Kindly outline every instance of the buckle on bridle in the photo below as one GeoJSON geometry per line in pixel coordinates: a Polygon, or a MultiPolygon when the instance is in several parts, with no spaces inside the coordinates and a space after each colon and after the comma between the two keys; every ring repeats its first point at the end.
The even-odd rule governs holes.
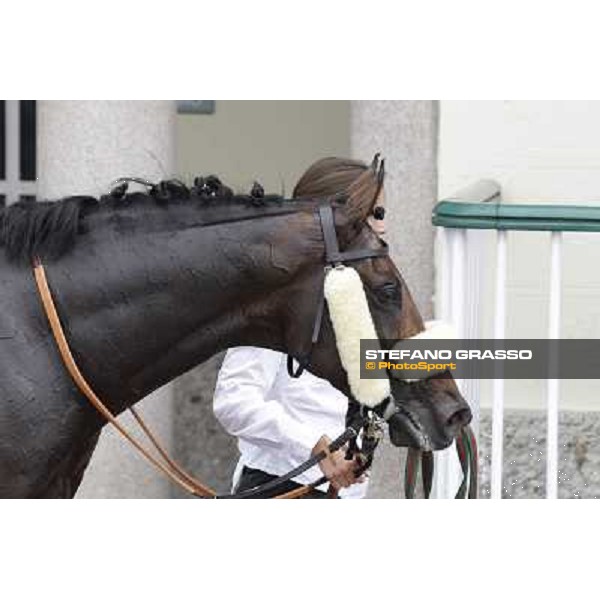
{"type": "Polygon", "coordinates": [[[371,411],[368,416],[368,420],[363,429],[363,439],[367,438],[370,440],[378,442],[383,438],[384,434],[384,430],[385,420],[378,416],[375,412],[371,411]]]}

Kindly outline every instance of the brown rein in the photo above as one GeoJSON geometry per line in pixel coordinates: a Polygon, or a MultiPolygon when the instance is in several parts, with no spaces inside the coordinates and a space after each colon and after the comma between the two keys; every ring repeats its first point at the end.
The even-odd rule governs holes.
{"type": "MultiPolygon", "coordinates": [[[[161,459],[157,458],[153,453],[131,435],[119,422],[116,417],[99,398],[88,383],[78,367],[67,340],[48,284],[44,268],[40,261],[36,260],[33,267],[35,279],[44,310],[49,322],[53,336],[66,369],[82,394],[86,397],[95,409],[150,463],[167,477],[175,484],[187,492],[197,497],[206,498],[217,498],[216,492],[189,474],[169,456],[166,450],[157,439],[136,410],[131,406],[129,410],[161,459]]],[[[279,499],[290,499],[297,498],[311,491],[311,486],[306,485],[275,497],[279,499]]]]}
{"type": "Polygon", "coordinates": [[[151,432],[139,414],[133,408],[129,409],[144,432],[165,462],[161,462],[145,447],[132,436],[119,422],[115,416],[97,396],[77,366],[64,333],[48,283],[43,265],[38,261],[34,262],[34,274],[41,300],[64,365],[78,388],[94,407],[108,422],[112,424],[125,439],[137,449],[139,453],[157,469],[186,491],[196,496],[205,497],[215,497],[215,491],[199,482],[187,473],[169,457],[166,451],[151,432]]]}

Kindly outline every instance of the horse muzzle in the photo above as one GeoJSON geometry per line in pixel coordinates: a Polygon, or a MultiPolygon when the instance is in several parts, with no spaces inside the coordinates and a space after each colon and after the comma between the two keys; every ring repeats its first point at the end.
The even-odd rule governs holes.
{"type": "Polygon", "coordinates": [[[440,450],[449,446],[457,436],[462,428],[470,423],[472,416],[471,409],[456,387],[447,390],[437,381],[425,380],[417,382],[407,382],[391,379],[392,395],[395,409],[388,421],[390,439],[395,446],[412,448],[425,451],[440,450]]]}

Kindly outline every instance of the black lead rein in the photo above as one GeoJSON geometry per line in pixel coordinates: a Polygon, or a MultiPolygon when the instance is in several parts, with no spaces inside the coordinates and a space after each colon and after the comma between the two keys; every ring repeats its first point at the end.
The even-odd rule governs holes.
{"type": "MultiPolygon", "coordinates": [[[[266,483],[241,492],[230,494],[218,495],[213,498],[217,499],[249,499],[265,493],[272,492],[280,485],[285,483],[303,473],[323,460],[327,457],[328,453],[323,450],[286,474],[280,476],[273,480],[266,483]]],[[[362,428],[368,422],[366,417],[356,424],[347,428],[344,432],[329,445],[328,450],[331,453],[338,451],[347,443],[357,438],[362,428]]],[[[327,478],[323,477],[309,485],[314,488],[326,482],[327,478]]]]}

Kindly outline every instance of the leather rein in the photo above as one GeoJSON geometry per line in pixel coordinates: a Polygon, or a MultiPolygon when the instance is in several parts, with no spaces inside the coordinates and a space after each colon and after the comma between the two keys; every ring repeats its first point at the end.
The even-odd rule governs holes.
{"type": "MultiPolygon", "coordinates": [[[[196,497],[216,499],[250,498],[275,490],[277,486],[296,477],[326,458],[329,453],[337,451],[348,444],[357,449],[356,441],[362,430],[362,448],[359,456],[361,467],[357,475],[365,471],[371,464],[374,451],[381,437],[381,426],[384,421],[373,412],[367,415],[361,412],[340,436],[330,444],[328,450],[318,453],[293,470],[267,483],[236,494],[219,495],[212,489],[188,473],[172,459],[136,410],[132,406],[128,409],[154,449],[150,450],[121,425],[116,416],[96,394],[78,367],[63,329],[41,260],[36,258],[33,262],[34,275],[41,301],[61,357],[67,371],[78,388],[100,415],[118,431],[148,462],[180,488],[196,497]]],[[[325,269],[341,266],[346,262],[362,260],[388,255],[388,246],[373,249],[359,249],[340,252],[335,228],[333,211],[330,204],[323,204],[317,209],[325,244],[325,269]]],[[[294,373],[292,359],[288,355],[288,370],[293,377],[298,377],[309,364],[312,349],[318,340],[324,308],[324,294],[322,285],[313,329],[310,350],[299,359],[300,367],[294,373]]],[[[281,499],[291,499],[303,496],[326,482],[327,478],[323,477],[316,481],[275,497],[281,499]]],[[[335,497],[330,486],[329,497],[335,497]]]]}

